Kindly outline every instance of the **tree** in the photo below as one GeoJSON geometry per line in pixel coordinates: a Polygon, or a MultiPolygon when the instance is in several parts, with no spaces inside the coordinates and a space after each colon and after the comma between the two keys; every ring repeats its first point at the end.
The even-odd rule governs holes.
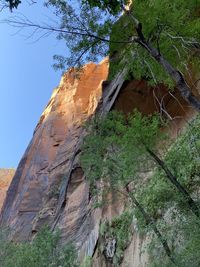
{"type": "MultiPolygon", "coordinates": [[[[187,68],[188,62],[193,60],[195,48],[199,51],[200,32],[199,29],[200,24],[199,15],[197,12],[200,2],[198,1],[190,1],[190,2],[179,0],[171,2],[167,0],[163,1],[134,1],[130,9],[128,11],[124,6],[124,1],[103,1],[99,0],[95,1],[89,0],[89,3],[93,6],[97,6],[113,14],[120,12],[120,7],[125,12],[125,16],[127,31],[125,32],[125,36],[132,40],[132,44],[126,47],[125,52],[122,50],[123,55],[128,57],[125,63],[130,62],[130,58],[138,54],[138,66],[135,66],[135,62],[133,62],[133,77],[137,73],[139,78],[144,77],[150,79],[155,83],[159,82],[170,83],[167,85],[171,86],[170,82],[174,81],[182,96],[194,107],[200,111],[200,102],[192,93],[191,89],[184,78],[183,73],[187,68]]],[[[114,39],[118,40],[117,34],[115,34],[114,39]]]]}
{"type": "MultiPolygon", "coordinates": [[[[199,186],[199,116],[194,122],[190,124],[186,132],[179,137],[178,141],[165,151],[161,151],[166,154],[162,162],[169,171],[170,175],[157,160],[161,160],[159,143],[163,146],[163,138],[167,139],[160,129],[161,122],[158,116],[142,117],[140,113],[134,113],[127,118],[123,114],[116,112],[110,112],[107,117],[101,118],[94,118],[93,123],[87,127],[89,134],[85,139],[82,150],[81,163],[86,175],[90,182],[91,190],[95,195],[105,191],[117,192],[124,195],[126,199],[130,199],[135,209],[139,229],[144,223],[154,233],[166,254],[176,266],[187,266],[188,262],[195,263],[194,266],[198,266],[200,258],[195,256],[198,250],[194,249],[199,235],[199,220],[198,199],[194,202],[190,195],[196,196],[196,191],[199,186]],[[173,178],[178,183],[176,186],[170,177],[173,173],[173,178]],[[194,204],[193,207],[189,201],[188,195],[194,204]],[[186,257],[184,254],[190,255],[185,264],[186,257]],[[180,185],[184,192],[178,189],[180,185]],[[148,152],[153,150],[153,155],[148,152]],[[191,210],[196,216],[192,216],[191,210]],[[192,180],[193,187],[190,186],[192,180]]],[[[159,267],[161,258],[158,255],[157,262],[159,267]]],[[[104,199],[103,204],[108,203],[107,199],[104,199]]],[[[170,262],[168,266],[173,266],[170,262]]]]}
{"type": "Polygon", "coordinates": [[[177,0],[173,1],[165,0],[152,1],[142,0],[134,0],[129,9],[125,6],[130,1],[114,0],[110,1],[94,0],[83,0],[72,5],[70,1],[50,0],[46,2],[46,6],[55,8],[55,15],[61,20],[59,25],[44,26],[33,23],[27,20],[9,21],[12,24],[22,27],[30,27],[58,33],[57,38],[65,41],[71,53],[69,57],[59,56],[54,57],[58,62],[55,66],[58,68],[73,67],[81,65],[89,60],[98,60],[98,58],[109,54],[111,58],[111,70],[114,70],[112,75],[126,67],[127,75],[131,74],[136,79],[146,78],[152,84],[164,83],[170,88],[177,87],[181,94],[191,106],[200,111],[200,101],[192,92],[196,85],[194,80],[190,79],[192,70],[199,71],[200,31],[200,21],[199,16],[200,0],[177,0]]]}
{"type": "MultiPolygon", "coordinates": [[[[145,207],[147,212],[151,214],[155,220],[160,230],[174,249],[174,254],[179,257],[180,266],[199,266],[200,258],[198,255],[199,246],[197,239],[200,233],[199,228],[199,218],[195,216],[191,216],[186,204],[177,192],[165,178],[165,174],[161,168],[156,168],[151,176],[151,178],[147,180],[145,186],[142,185],[137,188],[137,200],[145,207]]],[[[199,188],[199,133],[199,116],[197,116],[176,139],[169,148],[168,144],[164,158],[164,162],[177,178],[179,181],[193,197],[199,206],[199,196],[196,189],[199,188]]],[[[158,242],[153,242],[150,253],[158,263],[152,266],[172,266],[169,264],[165,265],[163,261],[161,265],[158,259],[162,258],[162,251],[158,242]]],[[[142,218],[140,219],[140,214],[138,213],[137,217],[142,223],[142,218]]]]}
{"type": "Polygon", "coordinates": [[[142,114],[135,112],[134,114],[129,116],[128,123],[127,127],[125,125],[126,130],[121,141],[123,144],[123,157],[125,165],[124,168],[128,169],[128,165],[129,166],[135,162],[134,172],[144,170],[144,162],[151,165],[152,161],[161,168],[169,182],[173,184],[188,204],[189,207],[194,214],[199,218],[199,210],[197,205],[188,192],[181,184],[176,177],[169,168],[165,162],[160,158],[157,146],[158,142],[162,135],[159,129],[162,125],[160,119],[156,116],[148,117],[142,116],[142,114]],[[138,165],[138,160],[141,162],[142,166],[138,165]]]}
{"type": "Polygon", "coordinates": [[[119,113],[113,112],[103,119],[95,118],[93,122],[90,126],[90,134],[86,137],[82,148],[81,163],[87,178],[89,179],[92,192],[98,194],[108,190],[115,191],[126,196],[127,199],[131,199],[132,203],[138,210],[142,216],[147,226],[149,226],[155,234],[162,245],[167,255],[175,266],[179,266],[166,240],[156,225],[156,222],[151,215],[147,213],[141,203],[136,199],[136,190],[130,190],[129,184],[134,183],[134,188],[137,188],[138,181],[141,180],[140,174],[145,171],[145,168],[150,166],[148,157],[144,155],[149,153],[146,150],[146,144],[149,144],[149,147],[154,147],[158,138],[158,125],[159,125],[157,117],[149,118],[142,118],[140,114],[136,113],[128,119],[128,123],[123,115],[119,113]],[[98,187],[99,182],[103,184],[101,188],[98,187]],[[145,140],[145,145],[143,144],[143,140],[145,140]]]}

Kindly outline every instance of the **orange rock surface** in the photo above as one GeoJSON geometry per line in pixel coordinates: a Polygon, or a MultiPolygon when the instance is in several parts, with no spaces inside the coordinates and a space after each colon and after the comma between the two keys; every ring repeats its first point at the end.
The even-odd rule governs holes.
{"type": "MultiPolygon", "coordinates": [[[[50,223],[56,212],[57,207],[59,204],[58,193],[62,183],[71,167],[74,156],[74,152],[77,145],[84,121],[94,113],[102,93],[102,82],[107,79],[108,71],[108,64],[106,59],[100,65],[90,63],[86,65],[81,73],[77,76],[74,70],[69,71],[63,76],[59,86],[54,90],[51,98],[42,115],[36,128],[32,139],[23,157],[20,162],[13,180],[9,189],[5,205],[1,215],[1,223],[8,225],[13,232],[13,236],[18,240],[26,240],[45,223],[50,223]]],[[[77,206],[83,196],[84,199],[84,192],[80,192],[77,199],[73,204],[77,206]]],[[[74,183],[79,184],[84,178],[80,176],[80,181],[75,177],[74,183]]],[[[75,169],[73,173],[78,173],[75,169]]]]}
{"type": "Polygon", "coordinates": [[[14,175],[15,171],[14,169],[6,169],[0,168],[0,212],[3,205],[4,200],[6,196],[7,191],[10,184],[14,175]]]}

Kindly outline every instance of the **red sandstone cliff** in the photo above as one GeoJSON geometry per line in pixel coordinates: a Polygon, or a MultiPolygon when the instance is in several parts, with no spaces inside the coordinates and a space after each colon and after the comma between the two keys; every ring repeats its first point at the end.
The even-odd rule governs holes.
{"type": "MultiPolygon", "coordinates": [[[[136,108],[145,114],[157,111],[164,112],[173,119],[171,125],[174,135],[181,128],[187,118],[191,117],[193,111],[175,90],[172,94],[167,91],[165,87],[160,85],[155,88],[148,87],[145,81],[124,81],[124,76],[122,72],[111,82],[102,82],[107,79],[108,69],[108,63],[104,61],[98,65],[91,63],[87,64],[78,79],[73,70],[69,71],[64,75],[58,88],[55,89],[49,102],[42,115],[36,128],[32,139],[19,165],[8,192],[0,218],[1,224],[5,224],[10,226],[12,237],[18,240],[26,240],[31,238],[44,224],[48,224],[52,229],[60,227],[62,235],[62,242],[73,241],[80,252],[80,256],[87,255],[91,256],[95,254],[96,261],[94,266],[106,266],[95,252],[95,249],[99,234],[99,223],[102,218],[110,218],[120,212],[123,208],[122,201],[115,201],[104,210],[93,209],[87,182],[79,163],[79,157],[82,139],[85,134],[84,123],[93,113],[98,112],[103,115],[113,108],[128,112],[136,108]]],[[[134,234],[132,242],[127,251],[133,266],[145,265],[145,260],[139,257],[139,247],[142,247],[142,241],[134,234]]]]}
{"type": "Polygon", "coordinates": [[[1,168],[0,171],[0,212],[3,205],[4,200],[6,196],[7,191],[14,175],[15,171],[14,169],[5,169],[1,168]]]}
{"type": "MultiPolygon", "coordinates": [[[[50,100],[43,113],[36,128],[32,139],[19,165],[12,183],[9,189],[8,194],[1,216],[1,220],[10,226],[13,231],[15,237],[20,240],[26,239],[31,236],[32,231],[37,231],[40,226],[36,221],[48,222],[55,214],[58,203],[58,196],[60,184],[67,179],[67,175],[71,167],[71,163],[74,156],[74,152],[82,130],[81,126],[86,119],[94,112],[101,94],[101,84],[107,77],[107,65],[105,62],[99,65],[91,63],[85,66],[83,73],[78,79],[73,71],[70,71],[64,75],[58,88],[55,89],[50,100]],[[48,206],[42,205],[45,200],[48,206]]],[[[75,184],[79,185],[83,178],[79,170],[74,168],[75,184]]],[[[74,205],[78,205],[81,197],[85,198],[86,194],[78,194],[77,204],[74,201],[74,205]]]]}

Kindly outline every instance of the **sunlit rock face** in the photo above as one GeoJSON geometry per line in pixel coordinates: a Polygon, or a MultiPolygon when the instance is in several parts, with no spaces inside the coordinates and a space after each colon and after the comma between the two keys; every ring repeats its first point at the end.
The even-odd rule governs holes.
{"type": "MultiPolygon", "coordinates": [[[[113,81],[106,81],[108,74],[108,62],[105,60],[99,64],[90,63],[85,66],[83,71],[77,76],[74,70],[68,71],[63,77],[59,86],[55,89],[49,102],[44,111],[34,132],[33,137],[18,167],[8,192],[0,218],[0,223],[9,225],[12,238],[19,241],[31,239],[45,224],[49,225],[52,229],[61,228],[61,243],[73,241],[78,250],[80,259],[85,255],[94,256],[94,266],[109,266],[102,255],[100,256],[97,249],[97,242],[99,238],[99,228],[100,222],[106,219],[110,220],[123,211],[125,200],[122,196],[110,195],[109,204],[102,209],[93,209],[93,199],[90,193],[88,184],[80,165],[79,158],[81,150],[81,145],[87,129],[83,126],[88,119],[97,112],[102,116],[112,109],[117,109],[127,114],[136,108],[146,115],[156,112],[160,112],[166,117],[171,118],[171,131],[175,137],[188,120],[193,116],[194,112],[180,96],[176,90],[170,92],[162,85],[155,87],[149,87],[145,81],[125,81],[123,72],[118,74],[113,81]]],[[[126,259],[121,266],[146,267],[147,257],[140,256],[146,242],[135,233],[125,253],[126,259]]]]}
{"type": "MultiPolygon", "coordinates": [[[[36,128],[32,139],[19,165],[8,192],[6,202],[1,215],[1,223],[9,225],[14,238],[18,240],[26,240],[30,238],[33,232],[38,231],[41,226],[45,223],[50,223],[55,214],[58,203],[59,190],[61,185],[70,169],[75,150],[81,134],[83,123],[95,110],[101,95],[102,82],[107,78],[107,60],[98,65],[91,63],[87,64],[77,78],[77,76],[74,70],[70,70],[63,76],[59,86],[54,91],[51,98],[42,115],[36,128]]],[[[72,197],[70,201],[76,205],[82,198],[86,197],[87,189],[83,185],[76,200],[77,196],[72,197]]],[[[80,184],[83,179],[81,172],[74,170],[74,184],[80,184]]]]}
{"type": "Polygon", "coordinates": [[[0,212],[3,205],[4,200],[6,196],[7,191],[10,184],[14,175],[15,171],[14,169],[8,169],[0,168],[0,212]]]}

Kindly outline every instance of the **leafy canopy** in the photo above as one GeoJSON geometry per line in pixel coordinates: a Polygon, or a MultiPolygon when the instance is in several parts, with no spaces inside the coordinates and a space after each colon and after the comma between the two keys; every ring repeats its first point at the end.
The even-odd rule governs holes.
{"type": "MultiPolygon", "coordinates": [[[[57,38],[65,42],[70,52],[68,56],[64,55],[55,55],[55,68],[60,69],[75,67],[79,67],[89,61],[98,61],[103,57],[110,55],[110,78],[126,67],[127,75],[131,75],[136,79],[146,78],[152,84],[164,83],[170,87],[174,86],[173,77],[163,69],[161,65],[141,43],[143,38],[153,47],[178,71],[185,73],[191,74],[193,68],[198,71],[200,67],[199,59],[200,39],[200,19],[199,15],[200,5],[200,0],[176,0],[172,1],[168,0],[134,0],[131,5],[129,0],[111,0],[113,1],[91,0],[68,1],[60,0],[47,0],[45,5],[54,9],[56,23],[51,24],[39,25],[32,23],[28,20],[16,18],[17,22],[20,27],[29,27],[31,25],[47,32],[53,32],[57,33],[57,38]],[[129,11],[126,5],[129,4],[129,11]]],[[[11,1],[12,5],[18,5],[18,1],[11,1]]],[[[9,21],[12,25],[16,26],[16,21],[9,21]]]]}
{"type": "Polygon", "coordinates": [[[138,36],[135,26],[135,20],[139,21],[142,27],[142,31],[145,38],[164,55],[165,58],[177,69],[185,73],[190,71],[187,66],[189,62],[199,68],[199,58],[198,53],[200,45],[200,20],[199,16],[200,0],[173,0],[175,1],[165,0],[150,1],[144,0],[134,0],[128,13],[122,10],[129,1],[118,1],[86,0],[78,1],[73,5],[69,1],[51,0],[47,2],[47,6],[53,6],[57,15],[60,19],[60,24],[58,28],[62,30],[58,35],[58,39],[64,40],[69,48],[71,53],[69,57],[61,56],[54,56],[57,61],[56,67],[61,68],[79,66],[90,60],[97,61],[102,57],[109,54],[111,58],[111,65],[110,69],[112,77],[120,70],[126,66],[128,73],[132,73],[136,79],[147,78],[151,84],[163,82],[172,87],[173,83],[171,78],[140,44],[133,38],[138,36]]]}
{"type": "Polygon", "coordinates": [[[85,62],[92,61],[96,62],[100,58],[104,57],[107,55],[109,39],[109,35],[110,35],[114,17],[105,14],[99,9],[94,8],[90,8],[89,4],[85,0],[81,5],[79,1],[74,1],[73,5],[70,1],[50,0],[46,2],[46,7],[53,7],[56,15],[60,20],[59,25],[52,26],[51,28],[59,29],[57,36],[58,40],[62,40],[65,42],[70,54],[69,56],[55,55],[54,58],[57,63],[54,64],[55,69],[63,69],[73,67],[78,67],[82,66],[85,62]]]}
{"type": "MultiPolygon", "coordinates": [[[[195,59],[194,51],[196,46],[199,47],[200,37],[200,19],[197,11],[200,1],[174,0],[176,1],[162,0],[154,1],[138,0],[134,0],[131,11],[134,16],[141,24],[144,37],[150,42],[153,47],[157,48],[170,64],[180,71],[185,73],[189,71],[187,67],[189,61],[198,66],[198,55],[195,59]]],[[[119,51],[120,57],[112,64],[111,62],[111,78],[118,70],[114,67],[118,62],[123,66],[122,57],[125,63],[129,62],[129,71],[137,79],[145,78],[149,80],[151,84],[157,84],[163,82],[172,88],[173,84],[172,79],[165,72],[162,68],[159,63],[155,61],[143,47],[136,42],[132,42],[122,49],[117,44],[111,43],[110,50],[110,56],[114,51],[119,51]],[[133,60],[129,61],[131,57],[133,60]]],[[[121,19],[121,25],[119,22],[119,26],[114,27],[112,36],[113,40],[125,39],[126,40],[132,36],[137,36],[131,17],[125,14],[121,19]],[[117,32],[121,32],[118,36],[117,32]]]]}
{"type": "Polygon", "coordinates": [[[83,0],[83,3],[90,3],[88,4],[92,7],[97,7],[103,10],[115,15],[121,12],[121,9],[124,4],[128,4],[129,1],[127,0],[126,1],[120,0],[83,0]]]}
{"type": "Polygon", "coordinates": [[[81,163],[86,175],[94,187],[96,182],[101,179],[104,180],[116,188],[124,187],[126,184],[138,179],[141,171],[148,170],[149,166],[153,164],[152,158],[147,153],[146,148],[155,149],[156,144],[162,136],[159,129],[160,123],[159,117],[156,115],[148,117],[143,117],[140,113],[136,111],[127,118],[121,113],[113,111],[109,113],[107,117],[101,119],[97,117],[95,118],[90,126],[90,134],[85,139],[82,149],[81,163]]]}

